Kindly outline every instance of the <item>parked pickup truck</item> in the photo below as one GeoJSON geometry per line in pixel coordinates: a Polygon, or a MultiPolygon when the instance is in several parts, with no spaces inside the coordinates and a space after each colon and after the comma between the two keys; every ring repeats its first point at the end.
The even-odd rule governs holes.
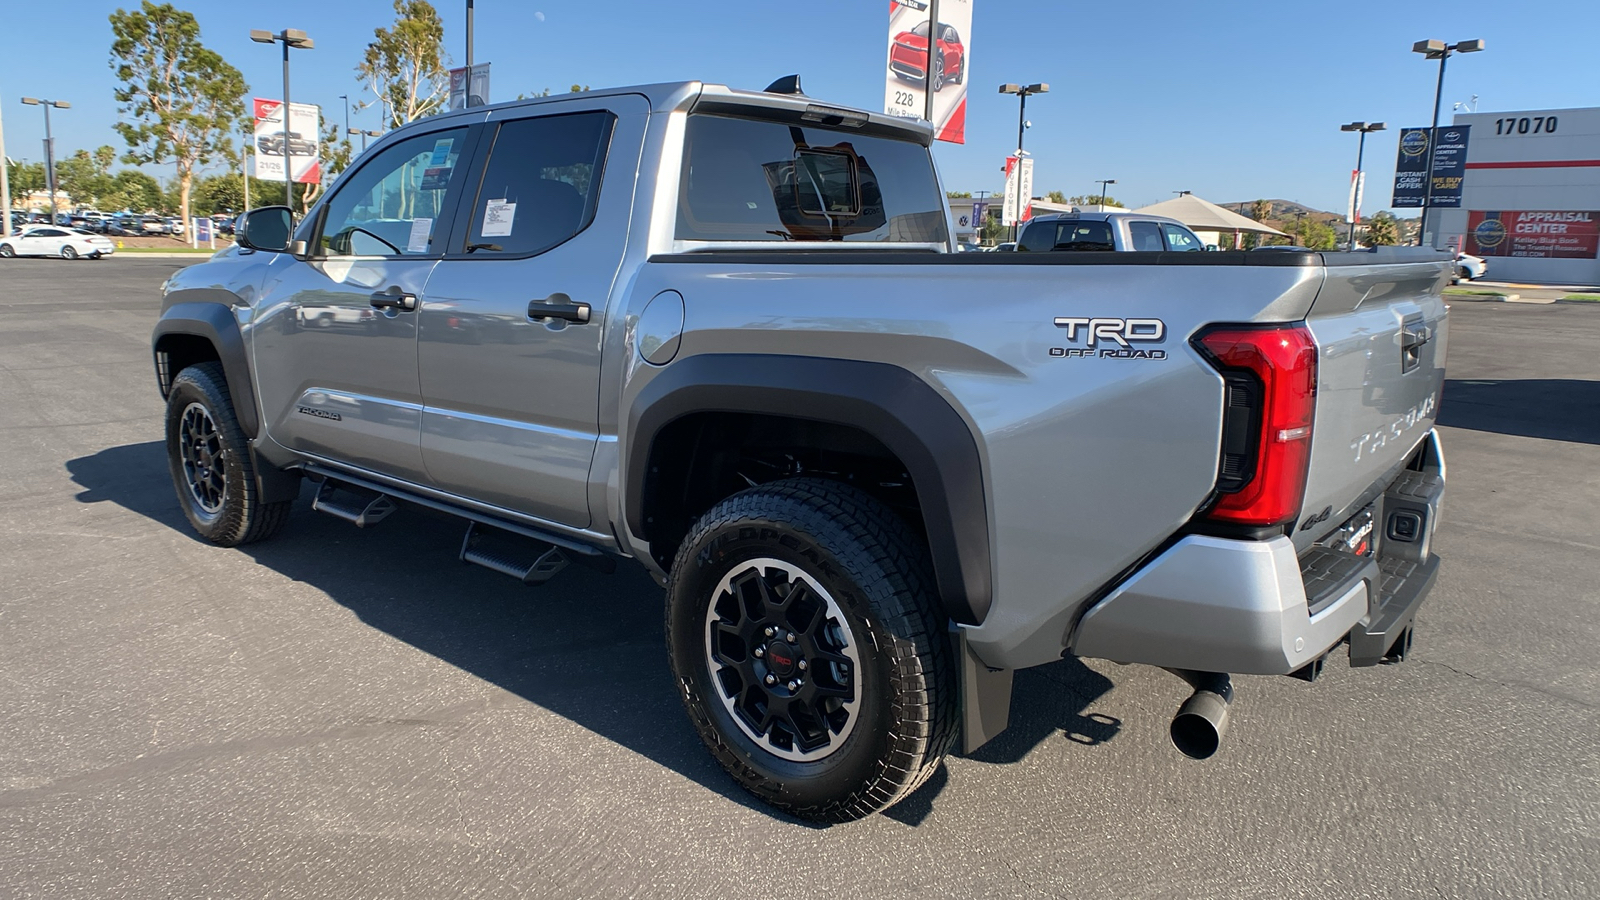
{"type": "Polygon", "coordinates": [[[1188,252],[1203,251],[1208,248],[1193,232],[1176,220],[1165,217],[1128,212],[1071,212],[1043,215],[1031,219],[1019,237],[1016,250],[1023,252],[1188,252]]]}
{"type": "Polygon", "coordinates": [[[205,539],[231,546],[272,536],[309,479],[316,509],[370,528],[409,504],[453,513],[464,522],[460,558],[537,585],[573,562],[606,570],[619,558],[640,562],[666,587],[668,660],[694,728],[733,779],[794,815],[828,822],[857,818],[894,804],[924,781],[958,740],[968,753],[1007,725],[1013,671],[1073,655],[1168,668],[1195,687],[1170,728],[1179,750],[1200,758],[1215,751],[1227,721],[1231,674],[1317,676],[1336,650],[1357,667],[1406,658],[1417,611],[1440,565],[1431,548],[1445,477],[1435,424],[1445,357],[1447,254],[1391,248],[1364,253],[958,253],[924,124],[814,101],[791,79],[758,93],[693,82],[588,92],[443,113],[388,133],[296,224],[284,207],[251,210],[238,227],[239,251],[177,272],[167,284],[153,340],[172,475],[184,514],[205,539]]]}

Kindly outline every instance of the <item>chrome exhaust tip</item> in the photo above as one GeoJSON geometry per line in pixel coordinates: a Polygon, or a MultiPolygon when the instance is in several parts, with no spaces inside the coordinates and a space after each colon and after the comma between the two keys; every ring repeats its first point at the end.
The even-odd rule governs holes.
{"type": "Polygon", "coordinates": [[[1170,737],[1176,749],[1190,758],[1200,760],[1207,759],[1215,755],[1226,732],[1229,720],[1229,707],[1232,697],[1231,680],[1227,674],[1168,669],[1174,674],[1188,682],[1195,690],[1179,709],[1170,726],[1170,737]]]}

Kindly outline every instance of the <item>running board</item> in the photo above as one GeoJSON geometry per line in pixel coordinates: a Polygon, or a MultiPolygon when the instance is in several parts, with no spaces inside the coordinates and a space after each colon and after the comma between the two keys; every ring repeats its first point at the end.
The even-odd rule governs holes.
{"type": "Polygon", "coordinates": [[[534,586],[544,584],[568,566],[569,560],[561,548],[549,543],[516,535],[471,521],[468,525],[459,556],[461,562],[475,564],[518,579],[527,585],[534,586]],[[534,554],[531,562],[527,560],[526,553],[534,554]]]}
{"type": "Polygon", "coordinates": [[[347,521],[363,528],[376,524],[397,510],[398,506],[391,497],[382,493],[340,484],[325,478],[319,486],[313,505],[313,509],[347,521]]]}

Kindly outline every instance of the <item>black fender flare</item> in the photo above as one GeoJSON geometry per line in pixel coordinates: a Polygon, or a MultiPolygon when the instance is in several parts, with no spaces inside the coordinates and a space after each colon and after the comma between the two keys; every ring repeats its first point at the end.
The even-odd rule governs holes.
{"type": "Polygon", "coordinates": [[[152,336],[152,351],[163,398],[169,393],[171,379],[177,373],[165,371],[162,356],[163,339],[175,335],[197,336],[208,340],[215,349],[223,367],[237,418],[247,438],[254,439],[260,434],[260,414],[249,369],[248,356],[238,323],[233,313],[233,306],[244,302],[231,292],[214,288],[177,291],[168,295],[152,336]]]}
{"type": "Polygon", "coordinates": [[[982,466],[976,442],[967,423],[935,388],[904,368],[880,362],[770,354],[706,354],[680,359],[655,376],[630,404],[623,473],[625,518],[633,534],[649,539],[650,531],[644,513],[646,470],[657,434],[673,421],[690,414],[705,412],[757,413],[832,423],[856,428],[878,439],[906,465],[918,491],[939,594],[949,617],[962,624],[980,625],[989,610],[993,595],[988,520],[982,466]]]}

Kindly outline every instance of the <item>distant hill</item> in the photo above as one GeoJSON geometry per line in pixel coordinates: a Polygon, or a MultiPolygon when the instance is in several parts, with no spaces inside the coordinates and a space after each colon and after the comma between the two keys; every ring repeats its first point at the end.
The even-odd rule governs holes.
{"type": "MultiPolygon", "coordinates": [[[[1269,220],[1291,220],[1300,215],[1323,221],[1343,221],[1343,213],[1313,209],[1295,201],[1279,199],[1266,200],[1270,207],[1269,220]]],[[[1249,218],[1253,201],[1221,203],[1219,205],[1249,218]]],[[[1386,207],[1380,206],[1374,208],[1372,202],[1374,198],[1370,191],[1371,181],[1364,204],[1365,216],[1369,216],[1386,207]]],[[[1391,214],[1399,221],[1418,218],[1418,214],[1414,210],[1400,211],[1390,209],[1391,214]]]]}

